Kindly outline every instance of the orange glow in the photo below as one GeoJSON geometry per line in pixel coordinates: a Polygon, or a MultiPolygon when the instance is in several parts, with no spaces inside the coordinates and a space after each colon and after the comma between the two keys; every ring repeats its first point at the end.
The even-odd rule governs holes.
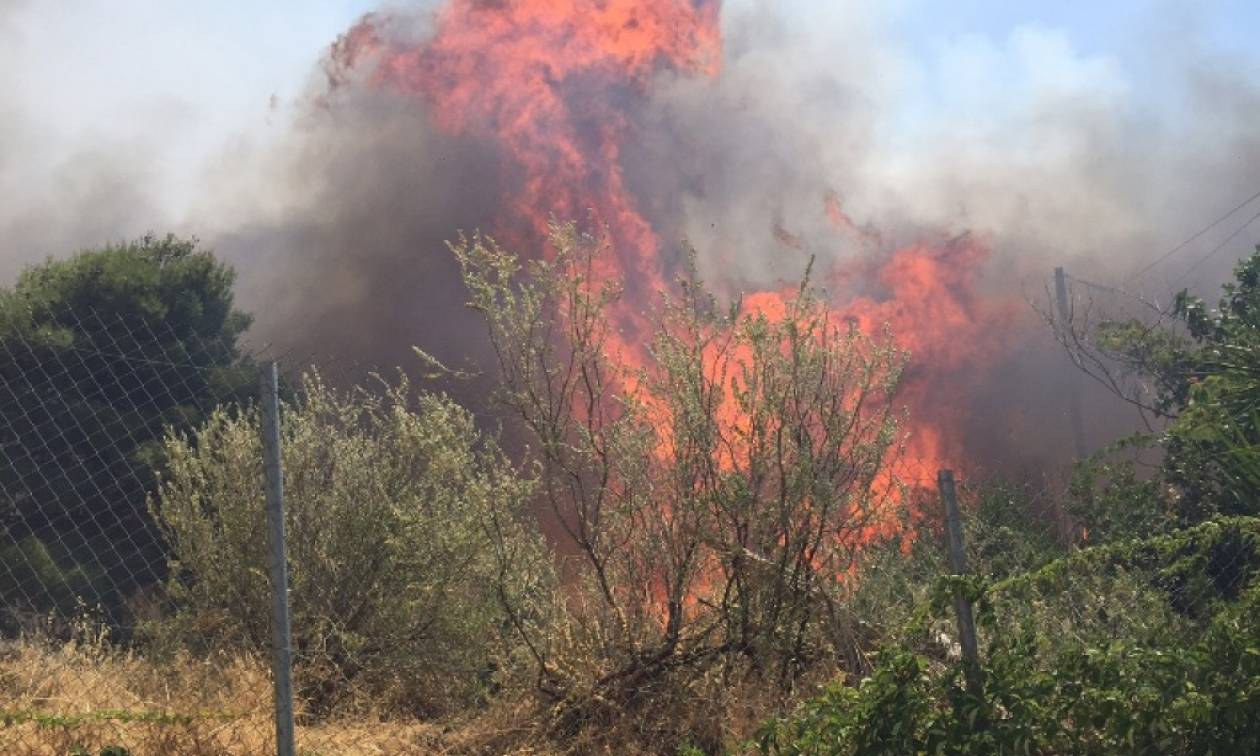
{"type": "Polygon", "coordinates": [[[878,232],[868,228],[858,226],[844,209],[842,201],[838,193],[833,190],[829,190],[824,195],[823,205],[825,214],[833,226],[851,238],[864,244],[874,247],[878,247],[882,241],[878,232]]]}
{"type": "MultiPolygon", "coordinates": [[[[424,102],[434,123],[445,131],[494,144],[504,157],[499,172],[508,204],[494,221],[497,235],[537,248],[546,237],[549,220],[594,217],[607,226],[611,252],[598,258],[597,281],[622,280],[626,285],[609,347],[620,362],[640,364],[652,326],[645,314],[658,291],[666,290],[670,275],[662,259],[660,238],[626,185],[622,162],[632,108],[662,69],[704,78],[720,75],[721,43],[718,0],[449,0],[432,14],[432,31],[421,41],[403,41],[391,34],[389,17],[368,15],[334,46],[328,79],[335,88],[362,71],[372,85],[412,95],[424,102]]],[[[912,354],[901,399],[909,406],[911,422],[896,474],[918,485],[930,485],[939,467],[965,468],[958,431],[963,396],[949,379],[988,354],[1010,303],[994,304],[976,294],[976,277],[988,254],[981,242],[968,238],[913,245],[888,253],[879,232],[853,222],[836,192],[826,192],[818,209],[840,234],[875,260],[822,271],[816,278],[829,285],[838,317],[877,337],[885,326],[898,346],[912,354]]],[[[745,293],[744,310],[778,321],[787,316],[791,289],[745,293]]],[[[807,240],[776,223],[772,229],[779,246],[767,255],[804,247],[807,240]]],[[[894,517],[872,523],[864,538],[887,535],[894,517]]],[[[742,419],[728,406],[720,410],[720,422],[737,429],[742,419]]],[[[712,371],[719,371],[717,355],[705,355],[712,371]]],[[[888,506],[900,506],[900,498],[890,493],[888,506]]]]}
{"type": "Polygon", "coordinates": [[[970,366],[987,364],[1001,341],[1003,323],[1016,310],[1016,301],[984,298],[976,293],[976,278],[989,250],[969,236],[936,245],[918,244],[899,250],[877,268],[876,280],[883,290],[878,298],[860,295],[842,306],[843,313],[870,334],[886,326],[896,344],[910,354],[910,364],[900,397],[911,409],[912,428],[899,474],[903,480],[930,486],[939,468],[967,468],[966,460],[961,458],[962,441],[959,435],[965,408],[958,378],[970,366]]]}
{"type": "Polygon", "coordinates": [[[532,230],[535,239],[545,239],[550,218],[584,218],[591,212],[610,228],[613,255],[603,258],[600,276],[660,284],[664,279],[657,252],[661,244],[625,187],[620,160],[628,117],[617,101],[619,91],[642,92],[655,72],[664,67],[704,75],[716,75],[720,51],[717,4],[672,0],[451,0],[435,13],[433,37],[426,44],[394,46],[377,30],[386,20],[369,15],[334,47],[334,65],[343,70],[370,60],[374,83],[419,95],[430,105],[435,123],[452,133],[494,140],[511,156],[511,164],[503,166],[505,176],[516,177],[506,218],[497,219],[510,238],[521,228],[532,230]]]}

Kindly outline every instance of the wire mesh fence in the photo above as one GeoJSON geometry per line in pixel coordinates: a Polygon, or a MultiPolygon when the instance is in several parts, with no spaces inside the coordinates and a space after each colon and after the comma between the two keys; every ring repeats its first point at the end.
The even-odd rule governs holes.
{"type": "MultiPolygon", "coordinates": [[[[461,496],[504,480],[468,480],[459,455],[433,474],[434,441],[397,409],[413,401],[396,382],[339,394],[298,360],[286,359],[280,394],[291,407],[301,394],[303,417],[285,425],[281,470],[294,486],[287,518],[289,561],[294,566],[292,645],[274,644],[274,608],[291,598],[274,590],[275,539],[268,536],[266,446],[261,439],[260,358],[232,340],[198,332],[196,321],[172,322],[82,310],[8,326],[0,342],[0,749],[17,754],[284,754],[284,690],[276,697],[275,651],[293,655],[296,753],[430,753],[448,747],[437,722],[464,702],[483,699],[495,672],[491,652],[451,640],[475,635],[487,570],[459,530],[461,496]],[[387,453],[373,444],[385,437],[398,445],[387,453]],[[339,427],[365,430],[337,436],[339,427]]],[[[1065,640],[1090,642],[1174,632],[1191,644],[1205,629],[1197,619],[1204,604],[1237,591],[1254,569],[1254,529],[1192,535],[1132,550],[1092,549],[1087,523],[1065,508],[1062,484],[1032,487],[962,479],[960,534],[966,572],[987,582],[989,615],[1031,616],[1065,640]],[[1207,582],[1178,578],[1174,563],[1198,538],[1211,565],[1207,582]],[[1034,578],[1049,564],[1068,565],[1034,578]]],[[[904,480],[906,510],[916,512],[895,538],[855,553],[846,611],[854,618],[845,666],[855,679],[874,666],[869,654],[931,598],[933,579],[961,572],[949,561],[936,471],[916,470],[904,480]]],[[[930,653],[949,661],[969,646],[951,616],[939,615],[930,653]]],[[[1007,624],[980,619],[978,665],[1007,624]]],[[[434,405],[416,417],[434,426],[457,428],[462,420],[434,405]]],[[[485,488],[493,498],[519,495],[506,488],[485,488]]]]}
{"type": "MultiPolygon", "coordinates": [[[[217,554],[238,561],[244,583],[216,582],[223,594],[214,609],[241,614],[237,622],[210,623],[204,612],[191,625],[179,609],[196,574],[176,560],[203,558],[188,524],[162,512],[162,485],[181,480],[176,455],[214,441],[198,432],[206,426],[241,418],[257,438],[261,361],[233,339],[200,330],[196,319],[171,321],[81,309],[7,321],[0,343],[0,626],[0,678],[0,749],[6,753],[227,754],[278,753],[269,612],[258,612],[258,604],[278,597],[267,577],[270,565],[264,513],[264,458],[261,443],[217,467],[219,473],[240,472],[239,502],[228,503],[209,494],[189,504],[205,511],[240,509],[241,523],[205,517],[206,537],[238,548],[237,554],[217,554]],[[241,526],[259,538],[235,539],[223,530],[241,526]]],[[[388,728],[366,715],[346,724],[314,714],[308,689],[299,700],[298,753],[426,753],[424,728],[402,723],[388,728]]],[[[219,445],[215,454],[241,452],[219,445]]],[[[301,365],[293,361],[291,375],[300,375],[301,365]]]]}
{"type": "Polygon", "coordinates": [[[210,681],[216,676],[190,661],[158,666],[130,653],[163,611],[161,589],[169,571],[163,536],[149,509],[165,433],[189,431],[217,406],[249,402],[256,378],[233,344],[199,336],[194,324],[177,324],[84,310],[8,322],[0,351],[0,499],[4,526],[0,538],[0,574],[6,671],[10,679],[0,740],[11,752],[66,753],[76,748],[90,752],[135,740],[153,751],[216,744],[223,752],[265,750],[269,719],[263,705],[265,670],[255,670],[242,659],[234,673],[251,676],[251,684],[234,691],[210,681]]]}

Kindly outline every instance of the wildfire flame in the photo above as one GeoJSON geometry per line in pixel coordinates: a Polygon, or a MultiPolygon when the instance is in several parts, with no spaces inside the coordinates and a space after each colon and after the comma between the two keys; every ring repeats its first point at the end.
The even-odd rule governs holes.
{"type": "MultiPolygon", "coordinates": [[[[364,73],[369,84],[423,99],[436,126],[450,133],[489,141],[501,148],[500,179],[510,202],[495,221],[495,233],[522,248],[538,248],[552,218],[596,217],[609,228],[611,254],[603,256],[596,276],[624,281],[627,298],[619,315],[623,353],[632,354],[648,327],[641,312],[653,292],[665,289],[670,273],[661,255],[661,240],[627,185],[622,162],[633,110],[663,70],[698,77],[721,76],[720,2],[716,0],[449,0],[433,13],[431,33],[421,42],[392,35],[389,15],[368,15],[334,45],[329,74],[334,85],[364,73]]],[[[879,232],[853,222],[836,192],[827,192],[818,208],[840,235],[870,253],[868,259],[822,273],[842,317],[873,333],[886,326],[897,344],[911,353],[912,361],[903,395],[912,413],[902,471],[915,482],[931,480],[939,466],[963,466],[957,419],[964,410],[960,396],[942,388],[992,346],[1009,303],[993,302],[976,294],[977,275],[988,254],[980,240],[965,237],[941,243],[924,242],[894,250],[886,249],[879,232]]],[[[744,303],[769,316],[782,311],[786,292],[769,290],[745,294],[744,303]]],[[[775,218],[772,234],[784,248],[800,248],[805,241],[775,218]]]]}

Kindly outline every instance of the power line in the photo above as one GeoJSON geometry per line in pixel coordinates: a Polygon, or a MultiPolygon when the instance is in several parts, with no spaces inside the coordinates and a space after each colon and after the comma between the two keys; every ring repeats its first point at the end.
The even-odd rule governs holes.
{"type": "MultiPolygon", "coordinates": [[[[1256,221],[1260,219],[1260,211],[1257,211],[1241,225],[1205,254],[1197,259],[1182,273],[1169,281],[1169,284],[1174,284],[1183,280],[1209,259],[1223,249],[1256,221]]],[[[1093,289],[1126,297],[1142,302],[1141,298],[1137,295],[1121,288],[1101,284],[1074,276],[1069,275],[1065,276],[1072,281],[1093,289]]],[[[1219,225],[1219,220],[1212,225],[1219,225]]]]}
{"type": "Polygon", "coordinates": [[[1119,288],[1086,280],[1070,274],[1065,274],[1068,279],[1075,283],[1081,284],[1089,288],[1133,298],[1137,295],[1119,288]]]}
{"type": "MultiPolygon", "coordinates": [[[[1260,198],[1260,191],[1257,192],[1229,211],[1178,245],[1123,280],[1122,285],[1131,281],[1143,275],[1212,230],[1251,203],[1260,198]]],[[[1241,233],[1241,229],[1229,238],[1241,233]]],[[[1219,250],[1218,246],[1209,256],[1219,250]]],[[[1250,221],[1243,228],[1249,225],[1250,221]]]]}
{"type": "Polygon", "coordinates": [[[1221,250],[1230,242],[1238,236],[1260,217],[1260,211],[1258,211],[1238,228],[1210,251],[1197,260],[1179,276],[1172,281],[1177,282],[1182,280],[1195,270],[1201,264],[1221,250]]]}

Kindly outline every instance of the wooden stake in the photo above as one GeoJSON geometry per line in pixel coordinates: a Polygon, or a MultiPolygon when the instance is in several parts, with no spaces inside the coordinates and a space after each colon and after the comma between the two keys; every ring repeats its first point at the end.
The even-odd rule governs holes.
{"type": "MultiPolygon", "coordinates": [[[[960,588],[955,588],[954,601],[965,673],[969,690],[978,700],[983,700],[983,684],[979,662],[978,645],[972,604],[960,588]]],[[[953,471],[941,470],[938,476],[938,484],[945,515],[950,569],[955,576],[970,575],[965,555],[964,540],[960,513],[957,502],[956,487],[953,471]]]]}

